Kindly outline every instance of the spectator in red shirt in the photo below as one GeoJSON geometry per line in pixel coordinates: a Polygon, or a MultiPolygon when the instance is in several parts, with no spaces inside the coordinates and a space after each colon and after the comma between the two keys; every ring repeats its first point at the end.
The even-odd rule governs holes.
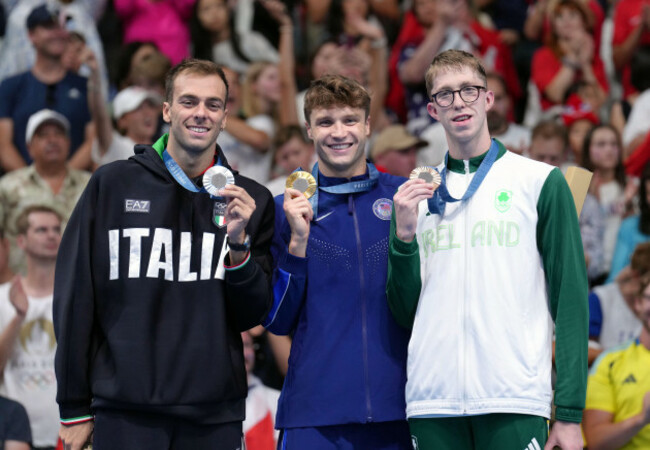
{"type": "Polygon", "coordinates": [[[414,0],[412,12],[406,14],[398,38],[392,49],[389,61],[390,90],[386,101],[387,105],[402,121],[406,121],[410,132],[418,134],[432,122],[426,107],[429,100],[424,81],[424,74],[433,57],[439,53],[451,48],[460,49],[471,52],[480,59],[487,70],[499,73],[506,81],[514,98],[520,98],[521,92],[510,48],[501,42],[498,32],[484,27],[476,18],[476,12],[471,0],[414,0]]]}
{"type": "Polygon", "coordinates": [[[560,0],[553,11],[551,26],[552,30],[548,43],[534,54],[532,65],[532,79],[540,93],[542,110],[547,110],[555,105],[562,105],[572,92],[591,91],[589,100],[593,109],[597,110],[605,100],[608,87],[604,66],[602,62],[595,51],[595,43],[591,31],[589,16],[580,3],[575,0],[560,0]]]}
{"type": "Polygon", "coordinates": [[[624,92],[624,96],[627,100],[632,96],[636,97],[637,92],[634,88],[631,82],[631,74],[630,63],[635,52],[640,46],[650,45],[650,4],[645,0],[619,0],[616,4],[614,12],[614,34],[612,43],[613,49],[613,59],[617,72],[621,73],[624,92]]]}

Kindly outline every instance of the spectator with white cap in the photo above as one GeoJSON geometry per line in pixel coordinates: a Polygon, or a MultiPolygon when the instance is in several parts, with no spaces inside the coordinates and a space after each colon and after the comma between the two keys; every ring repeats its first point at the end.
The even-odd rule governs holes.
{"type": "Polygon", "coordinates": [[[419,149],[428,145],[426,141],[420,139],[409,133],[403,125],[395,124],[387,127],[376,137],[370,155],[378,170],[398,176],[408,177],[411,172],[416,166],[416,159],[419,149]]]}
{"type": "Polygon", "coordinates": [[[63,115],[52,110],[44,109],[32,115],[27,122],[25,139],[29,153],[33,161],[28,167],[17,169],[0,178],[0,224],[5,230],[11,246],[10,255],[10,267],[16,272],[24,272],[24,256],[16,245],[16,231],[15,220],[25,206],[34,204],[51,206],[61,213],[64,221],[68,219],[90,177],[90,173],[68,167],[67,158],[70,151],[70,123],[63,115]]]}
{"type": "Polygon", "coordinates": [[[161,113],[162,98],[156,92],[133,86],[128,87],[120,91],[113,100],[112,111],[117,129],[115,129],[107,110],[101,90],[96,88],[99,82],[100,74],[96,58],[92,52],[87,49],[83,58],[85,64],[89,67],[91,72],[88,83],[89,96],[88,104],[97,134],[97,138],[93,145],[91,154],[94,163],[99,166],[118,160],[126,159],[134,154],[133,149],[135,144],[144,144],[151,145],[158,129],[158,119],[161,113]]]}
{"type": "MultiPolygon", "coordinates": [[[[29,39],[36,55],[35,61],[30,69],[5,79],[0,84],[0,164],[3,170],[8,171],[29,165],[32,161],[23,138],[25,133],[27,121],[31,115],[44,108],[55,110],[62,114],[74,125],[69,134],[71,141],[70,152],[70,167],[85,169],[91,167],[90,149],[95,133],[87,106],[86,79],[66,69],[63,58],[68,42],[68,32],[64,25],[61,10],[44,3],[33,8],[24,23],[28,30],[29,39]]],[[[3,48],[2,57],[3,61],[9,57],[3,48]]]]}

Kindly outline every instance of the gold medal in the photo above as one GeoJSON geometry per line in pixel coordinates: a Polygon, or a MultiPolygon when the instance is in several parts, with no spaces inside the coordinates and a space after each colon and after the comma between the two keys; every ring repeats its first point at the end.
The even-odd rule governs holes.
{"type": "Polygon", "coordinates": [[[313,196],[316,191],[317,186],[315,178],[308,172],[304,171],[297,171],[288,176],[286,182],[285,187],[295,189],[301,192],[308,199],[313,196]]]}
{"type": "Polygon", "coordinates": [[[426,166],[421,166],[414,169],[410,174],[409,178],[412,179],[417,179],[417,178],[425,180],[425,182],[432,184],[435,191],[440,185],[442,180],[440,175],[434,168],[426,166]]]}
{"type": "Polygon", "coordinates": [[[206,171],[202,179],[203,186],[209,194],[217,197],[220,196],[220,190],[224,188],[226,185],[235,184],[233,173],[223,166],[213,166],[206,171]]]}

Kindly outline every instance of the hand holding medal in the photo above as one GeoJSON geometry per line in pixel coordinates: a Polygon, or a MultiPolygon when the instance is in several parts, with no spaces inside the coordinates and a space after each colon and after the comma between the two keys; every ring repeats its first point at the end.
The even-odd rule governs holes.
{"type": "MultiPolygon", "coordinates": [[[[225,197],[227,204],[225,211],[225,221],[227,229],[227,236],[236,244],[241,244],[246,241],[245,228],[251,216],[255,210],[255,202],[252,198],[243,188],[236,186],[234,176],[231,171],[222,166],[215,165],[206,171],[202,180],[203,186],[208,193],[215,197],[225,197]]],[[[236,263],[241,262],[230,259],[232,263],[236,263]]]]}
{"type": "Polygon", "coordinates": [[[440,175],[433,167],[418,167],[411,172],[408,181],[400,187],[394,197],[394,206],[396,225],[396,234],[398,238],[406,242],[410,242],[414,239],[418,216],[418,205],[424,200],[431,198],[440,185],[442,180],[440,175]]]}
{"type": "Polygon", "coordinates": [[[421,166],[414,169],[410,174],[408,179],[421,179],[428,183],[432,185],[434,191],[440,186],[441,182],[441,175],[434,168],[426,166],[421,166]]]}
{"type": "Polygon", "coordinates": [[[289,252],[295,256],[303,257],[306,256],[306,248],[310,230],[310,223],[313,217],[313,209],[308,199],[313,196],[317,188],[316,180],[309,172],[301,171],[295,171],[287,178],[285,186],[286,187],[283,206],[284,212],[291,229],[291,240],[289,244],[289,252]]]}
{"type": "Polygon", "coordinates": [[[312,197],[316,191],[317,185],[315,178],[308,172],[304,171],[294,171],[287,179],[285,185],[286,189],[293,189],[298,191],[304,195],[308,199],[312,197]]]}

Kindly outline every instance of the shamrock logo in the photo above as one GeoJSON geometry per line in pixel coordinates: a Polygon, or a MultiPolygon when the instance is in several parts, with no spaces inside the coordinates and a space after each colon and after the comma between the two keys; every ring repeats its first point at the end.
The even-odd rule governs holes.
{"type": "Polygon", "coordinates": [[[503,213],[509,210],[511,206],[512,202],[512,191],[502,189],[497,191],[495,195],[495,207],[498,211],[503,213]]]}

